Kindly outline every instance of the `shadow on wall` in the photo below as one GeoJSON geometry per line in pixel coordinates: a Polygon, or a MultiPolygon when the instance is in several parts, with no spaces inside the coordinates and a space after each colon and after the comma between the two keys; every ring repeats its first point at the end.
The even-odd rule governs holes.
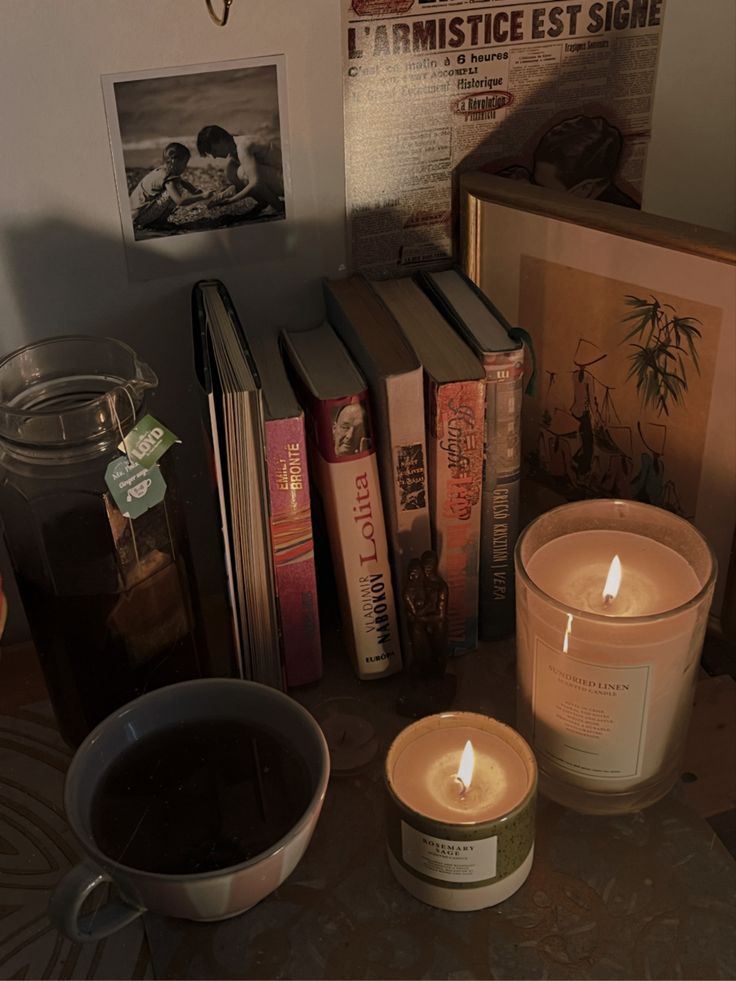
{"type": "MultiPolygon", "coordinates": [[[[439,244],[445,236],[454,243],[454,256],[459,259],[460,212],[459,178],[466,172],[481,171],[593,200],[639,209],[640,193],[621,176],[632,158],[635,171],[639,144],[649,136],[638,131],[630,138],[625,137],[611,107],[597,101],[583,101],[558,108],[560,101],[559,84],[555,81],[538,85],[505,108],[476,108],[476,104],[513,95],[499,90],[481,92],[473,91],[456,100],[455,112],[468,118],[458,123],[458,147],[467,139],[469,148],[452,169],[451,213],[445,212],[445,198],[436,199],[432,171],[435,161],[416,157],[410,148],[404,158],[400,147],[396,151],[398,162],[387,178],[384,196],[391,200],[411,187],[415,194],[412,217],[420,217],[425,206],[428,218],[442,225],[440,236],[436,224],[428,224],[428,233],[423,239],[421,221],[408,232],[402,215],[391,205],[362,203],[355,223],[365,234],[355,251],[356,259],[372,278],[411,275],[419,267],[440,267],[452,261],[439,244]],[[472,145],[481,118],[495,112],[502,113],[491,132],[472,145]]],[[[358,185],[358,199],[367,192],[358,185]]]]}
{"type": "MultiPolygon", "coordinates": [[[[182,288],[172,281],[158,284],[154,295],[149,282],[129,283],[121,241],[61,218],[50,218],[42,222],[7,227],[3,229],[2,262],[10,272],[9,278],[16,295],[21,324],[13,348],[32,341],[64,333],[84,333],[121,337],[144,357],[164,348],[171,339],[160,329],[161,322],[172,321],[170,304],[182,288]]],[[[172,263],[168,275],[176,275],[176,265],[172,263]]]]}
{"type": "MultiPolygon", "coordinates": [[[[511,125],[502,123],[491,136],[463,159],[455,170],[455,177],[472,170],[479,170],[558,191],[566,191],[577,196],[632,208],[640,209],[640,195],[631,188],[624,190],[620,185],[620,174],[625,158],[625,140],[619,128],[609,119],[605,108],[589,103],[580,109],[568,107],[545,119],[541,128],[537,128],[517,151],[509,150],[507,132],[511,125]]],[[[542,86],[540,94],[551,89],[542,86]]]]}
{"type": "MultiPolygon", "coordinates": [[[[459,180],[462,174],[476,170],[547,188],[556,193],[562,191],[584,198],[636,209],[641,207],[641,194],[620,177],[628,156],[633,149],[612,117],[611,108],[593,101],[570,106],[551,113],[558,100],[557,85],[546,83],[534,91],[531,100],[536,108],[525,110],[525,132],[529,134],[523,142],[518,143],[518,129],[512,116],[507,116],[490,135],[460,161],[453,172],[453,239],[459,252],[460,214],[462,205],[459,192],[459,180]]],[[[641,134],[634,135],[634,143],[641,139],[641,134]]]]}
{"type": "MultiPolygon", "coordinates": [[[[4,331],[0,346],[0,358],[29,342],[70,332],[115,337],[127,343],[159,376],[159,387],[150,397],[149,410],[183,441],[168,452],[175,455],[180,498],[183,502],[200,593],[207,595],[224,591],[218,558],[221,545],[219,521],[211,483],[211,467],[204,450],[199,386],[194,371],[190,301],[192,284],[203,277],[218,276],[228,285],[241,318],[256,317],[260,329],[267,330],[288,323],[301,324],[315,322],[322,315],[320,283],[313,274],[311,279],[296,255],[286,260],[281,270],[264,265],[190,268],[171,259],[164,278],[129,283],[121,240],[61,218],[52,218],[39,224],[5,227],[0,245],[2,260],[16,296],[19,327],[4,331]]],[[[0,547],[0,566],[9,600],[9,619],[4,644],[25,640],[29,635],[4,543],[0,547]]],[[[293,230],[297,242],[308,241],[309,229],[293,230]]]]}

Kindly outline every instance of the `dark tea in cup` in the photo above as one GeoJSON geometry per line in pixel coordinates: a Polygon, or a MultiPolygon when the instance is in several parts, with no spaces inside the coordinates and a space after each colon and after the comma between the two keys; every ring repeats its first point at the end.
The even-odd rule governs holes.
{"type": "Polygon", "coordinates": [[[48,912],[56,925],[75,941],[100,940],[145,912],[202,921],[223,919],[244,912],[273,892],[292,873],[309,843],[322,808],[329,777],[329,755],[325,738],[315,719],[292,698],[267,686],[238,679],[204,679],[176,684],[145,694],[107,717],[85,739],[72,760],[65,784],[65,807],[69,823],[84,853],[83,861],[68,872],[53,894],[48,912]],[[87,897],[106,881],[117,887],[96,914],[85,914],[87,897]]]}
{"type": "Polygon", "coordinates": [[[92,800],[91,830],[98,847],[111,859],[148,872],[180,875],[207,872],[241,864],[271,847],[297,823],[307,808],[313,789],[306,763],[277,732],[235,720],[213,718],[178,724],[146,736],[121,755],[103,776],[92,800]]]}

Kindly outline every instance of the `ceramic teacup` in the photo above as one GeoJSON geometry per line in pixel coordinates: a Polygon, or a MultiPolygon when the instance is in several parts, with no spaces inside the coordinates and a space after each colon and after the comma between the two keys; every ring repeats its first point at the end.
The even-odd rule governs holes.
{"type": "Polygon", "coordinates": [[[323,733],[311,715],[292,698],[267,686],[237,679],[204,679],[179,683],[146,694],[119,709],[100,723],[79,746],[70,766],[65,783],[65,807],[68,820],[86,857],[69,871],[52,896],[48,912],[56,925],[75,941],[97,940],[112,933],[147,911],[163,915],[203,921],[225,919],[249,909],[277,888],[292,873],[309,843],[321,810],[329,777],[329,753],[323,733]],[[311,794],[305,811],[288,832],[265,851],[240,864],[213,871],[188,874],[160,874],[131,867],[109,857],[98,846],[92,832],[92,804],[101,780],[115,762],[140,740],[173,725],[214,719],[244,721],[275,730],[301,757],[309,773],[311,794]],[[82,906],[89,895],[106,881],[114,883],[121,898],[111,899],[93,914],[82,915],[82,906]]]}

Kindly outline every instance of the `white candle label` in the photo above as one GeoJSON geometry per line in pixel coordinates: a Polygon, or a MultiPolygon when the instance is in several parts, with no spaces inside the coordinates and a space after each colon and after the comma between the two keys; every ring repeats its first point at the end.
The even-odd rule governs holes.
{"type": "Polygon", "coordinates": [[[533,686],[534,750],[567,771],[604,779],[616,779],[641,776],[643,739],[647,718],[647,695],[650,678],[650,665],[624,666],[595,664],[564,655],[536,637],[533,686]]]}
{"type": "Polygon", "coordinates": [[[491,879],[496,876],[497,854],[497,836],[471,841],[458,841],[434,837],[418,831],[402,821],[401,825],[402,843],[402,855],[405,862],[416,871],[432,878],[452,882],[477,882],[491,879]]]}

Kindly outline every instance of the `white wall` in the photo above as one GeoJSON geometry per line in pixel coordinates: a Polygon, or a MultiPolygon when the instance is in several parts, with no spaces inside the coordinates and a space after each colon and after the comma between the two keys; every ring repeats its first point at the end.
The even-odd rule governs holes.
{"type": "Polygon", "coordinates": [[[0,295],[4,300],[3,348],[66,326],[102,330],[123,325],[145,336],[176,337],[182,323],[181,312],[170,299],[184,293],[193,275],[131,285],[127,278],[100,81],[101,74],[221,61],[263,54],[286,53],[293,187],[301,208],[295,230],[297,262],[229,270],[233,292],[254,315],[271,319],[305,316],[303,284],[343,262],[343,197],[339,27],[334,0],[234,0],[230,23],[224,30],[211,23],[202,0],[33,0],[2,0],[2,31],[4,170],[1,192],[3,202],[0,295]]]}
{"type": "MultiPolygon", "coordinates": [[[[3,72],[0,129],[4,136],[2,178],[0,182],[0,356],[31,340],[62,332],[98,333],[124,338],[160,375],[155,413],[185,440],[175,451],[185,478],[196,563],[206,585],[215,575],[216,565],[207,546],[217,529],[204,520],[201,487],[206,464],[199,443],[199,406],[193,395],[189,290],[196,279],[213,274],[226,282],[242,318],[263,326],[308,325],[321,316],[320,276],[336,274],[345,260],[343,151],[338,0],[235,0],[226,29],[213,25],[201,0],[2,0],[0,14],[0,63],[3,72]],[[289,259],[192,270],[190,265],[163,279],[130,283],[127,276],[100,76],[166,66],[183,66],[272,54],[285,54],[291,171],[296,218],[288,224],[289,259]]],[[[13,592],[7,640],[17,638],[26,628],[13,592]]],[[[4,554],[0,567],[10,581],[4,554]]]]}
{"type": "MultiPolygon", "coordinates": [[[[227,283],[242,317],[270,326],[308,324],[320,316],[319,277],[336,273],[345,259],[339,0],[234,0],[230,24],[222,30],[210,22],[203,0],[2,0],[1,27],[3,169],[0,184],[0,356],[33,339],[67,331],[110,334],[127,340],[160,373],[161,385],[156,410],[173,430],[189,438],[178,452],[187,482],[190,512],[196,517],[204,462],[196,441],[199,409],[192,395],[189,308],[190,283],[201,276],[217,275],[227,283]],[[299,214],[291,230],[292,258],[178,272],[164,279],[131,283],[127,277],[100,80],[100,75],[282,53],[286,55],[291,168],[299,214]]],[[[710,0],[703,5],[687,0],[668,0],[645,199],[647,210],[724,228],[736,228],[734,173],[734,0],[710,0]]],[[[195,557],[206,581],[214,570],[207,548],[211,525],[193,521],[195,557]]],[[[11,595],[11,637],[25,629],[11,595]]]]}
{"type": "Polygon", "coordinates": [[[650,212],[729,231],[736,231],[736,3],[732,0],[710,0],[700,3],[689,0],[667,0],[643,204],[650,212]]]}

